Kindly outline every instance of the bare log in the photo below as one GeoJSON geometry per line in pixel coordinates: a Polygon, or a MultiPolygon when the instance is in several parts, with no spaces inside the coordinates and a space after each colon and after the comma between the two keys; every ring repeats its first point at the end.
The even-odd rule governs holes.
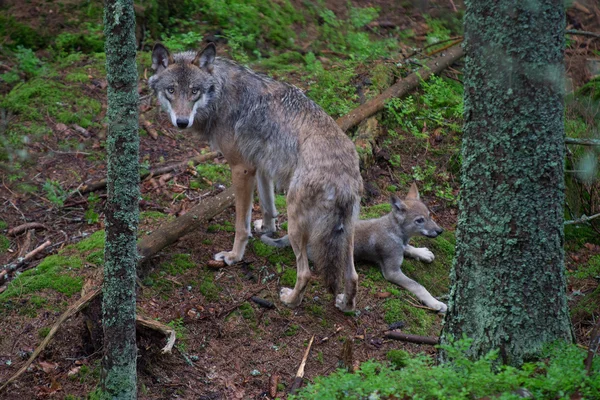
{"type": "Polygon", "coordinates": [[[385,333],[385,338],[391,339],[414,343],[420,344],[435,345],[439,344],[439,337],[429,337],[407,334],[396,331],[389,331],[385,333]]]}
{"type": "MultiPolygon", "coordinates": [[[[157,176],[179,169],[186,167],[189,164],[196,165],[218,157],[218,153],[214,152],[209,153],[197,156],[185,161],[158,168],[140,173],[140,179],[144,179],[150,176],[157,176]]],[[[103,179],[83,186],[76,192],[83,194],[106,188],[106,179],[103,179]]]]}
{"type": "Polygon", "coordinates": [[[565,32],[566,34],[582,36],[590,37],[598,39],[600,39],[600,33],[591,32],[587,31],[573,30],[566,30],[565,32]]]}
{"type": "Polygon", "coordinates": [[[176,219],[161,226],[151,234],[143,238],[138,244],[138,249],[139,257],[138,266],[150,257],[177,240],[184,235],[204,226],[206,222],[227,208],[234,204],[234,189],[231,187],[217,195],[204,200],[199,204],[192,208],[184,215],[177,218],[176,219]]]}
{"type": "Polygon", "coordinates": [[[9,271],[13,271],[18,269],[41,252],[51,245],[51,241],[47,240],[39,246],[30,252],[26,254],[23,258],[19,260],[15,263],[6,265],[5,268],[9,271]]]}
{"type": "Polygon", "coordinates": [[[8,230],[8,235],[11,236],[15,236],[27,231],[31,229],[42,229],[47,230],[48,228],[43,224],[36,222],[29,222],[31,223],[26,223],[15,227],[8,230]]]}
{"type": "Polygon", "coordinates": [[[456,45],[445,52],[442,56],[431,61],[424,67],[418,71],[397,82],[378,96],[366,103],[356,108],[346,115],[335,120],[341,128],[345,131],[384,108],[385,102],[390,99],[396,97],[401,97],[417,87],[422,80],[426,80],[433,74],[437,74],[449,66],[464,55],[464,51],[460,45],[456,45]]]}
{"type": "Polygon", "coordinates": [[[163,334],[168,337],[167,343],[161,350],[162,354],[169,353],[170,354],[176,340],[176,334],[175,330],[170,327],[155,320],[150,319],[138,314],[136,317],[136,323],[147,328],[155,330],[163,334]]]}

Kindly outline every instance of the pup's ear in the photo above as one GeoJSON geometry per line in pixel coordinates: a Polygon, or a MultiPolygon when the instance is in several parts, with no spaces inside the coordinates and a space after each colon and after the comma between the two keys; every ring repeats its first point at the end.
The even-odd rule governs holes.
{"type": "Polygon", "coordinates": [[[168,67],[168,65],[174,63],[172,56],[164,45],[160,43],[156,43],[153,48],[152,55],[152,68],[157,74],[163,70],[168,67]]]}
{"type": "Polygon", "coordinates": [[[213,68],[213,64],[216,54],[216,47],[213,43],[209,43],[202,51],[198,52],[193,62],[196,65],[201,68],[205,69],[209,72],[212,72],[213,68]]]}
{"type": "Polygon", "coordinates": [[[408,193],[406,197],[407,200],[420,200],[420,196],[416,184],[413,182],[408,193]]]}
{"type": "Polygon", "coordinates": [[[392,195],[390,198],[390,202],[392,206],[392,210],[394,213],[398,213],[403,215],[407,210],[407,207],[405,203],[396,196],[392,195]]]}

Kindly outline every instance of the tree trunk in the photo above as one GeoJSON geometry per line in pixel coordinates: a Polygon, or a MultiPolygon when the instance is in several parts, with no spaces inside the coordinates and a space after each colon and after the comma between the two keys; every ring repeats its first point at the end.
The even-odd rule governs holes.
{"type": "Polygon", "coordinates": [[[138,202],[140,197],[138,164],[139,152],[138,123],[138,106],[139,98],[137,90],[138,77],[136,62],[135,18],[132,0],[106,0],[104,17],[106,42],[105,46],[108,89],[108,134],[106,142],[107,150],[107,180],[108,198],[106,208],[106,238],[103,295],[104,356],[102,361],[101,398],[135,399],[137,391],[136,374],[136,359],[137,353],[135,331],[135,284],[137,260],[136,240],[139,215],[138,202]]]}
{"type": "Polygon", "coordinates": [[[497,348],[503,363],[517,365],[537,355],[544,344],[557,339],[573,340],[566,301],[563,245],[564,139],[563,102],[564,76],[563,57],[565,18],[564,3],[559,0],[538,0],[519,2],[508,0],[466,1],[465,29],[466,57],[465,66],[465,117],[456,257],[451,275],[452,285],[449,308],[441,341],[447,344],[451,339],[466,336],[473,339],[470,356],[477,358],[497,348]]]}

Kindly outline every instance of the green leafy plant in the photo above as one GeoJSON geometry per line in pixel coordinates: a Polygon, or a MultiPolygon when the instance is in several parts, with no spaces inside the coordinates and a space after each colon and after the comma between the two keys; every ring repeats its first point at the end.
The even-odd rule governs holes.
{"type": "Polygon", "coordinates": [[[43,184],[43,189],[46,194],[46,198],[53,204],[58,207],[62,207],[64,205],[64,201],[68,197],[68,193],[63,189],[59,181],[47,179],[44,185],[43,184]]]}

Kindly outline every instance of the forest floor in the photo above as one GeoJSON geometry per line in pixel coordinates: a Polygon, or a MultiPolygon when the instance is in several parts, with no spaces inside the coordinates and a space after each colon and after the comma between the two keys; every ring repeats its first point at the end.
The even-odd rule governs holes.
{"type": "MultiPolygon", "coordinates": [[[[83,185],[103,179],[107,168],[104,154],[106,89],[100,21],[102,2],[58,2],[32,1],[3,1],[0,18],[6,27],[0,34],[12,40],[18,36],[23,46],[0,50],[0,163],[0,266],[6,267],[48,240],[51,246],[15,273],[0,273],[0,384],[13,375],[37,347],[59,316],[80,297],[81,288],[99,284],[103,263],[103,206],[107,192],[79,193],[83,185]],[[32,222],[40,226],[11,236],[9,229],[32,222]]],[[[146,329],[138,330],[140,399],[220,399],[267,398],[275,377],[278,396],[285,397],[311,336],[315,338],[306,366],[306,379],[328,374],[345,363],[357,364],[369,359],[385,360],[390,349],[435,355],[435,347],[392,341],[383,336],[392,323],[403,322],[403,332],[438,337],[444,317],[422,307],[413,296],[385,281],[375,266],[359,264],[358,313],[351,315],[340,313],[318,277],[312,280],[302,305],[293,311],[279,303],[278,289],[295,283],[295,260],[291,250],[267,248],[255,236],[248,245],[243,263],[214,269],[208,263],[214,254],[232,247],[234,211],[231,207],[200,230],[186,236],[151,259],[139,270],[138,313],[171,326],[178,334],[173,354],[161,355],[164,338],[146,329]],[[274,309],[263,308],[249,299],[252,295],[273,302],[274,309]]],[[[389,194],[406,195],[410,183],[416,181],[425,202],[446,232],[436,239],[416,238],[416,244],[430,248],[437,258],[431,265],[407,259],[402,269],[443,301],[448,295],[456,225],[462,100],[461,61],[420,90],[377,116],[383,133],[376,141],[370,161],[361,167],[366,189],[360,216],[370,218],[390,212],[389,194]]],[[[321,13],[314,22],[294,23],[296,52],[247,58],[232,39],[218,49],[260,71],[297,85],[337,118],[421,64],[412,49],[426,47],[433,35],[452,37],[460,35],[461,2],[435,1],[424,8],[389,0],[371,1],[368,5],[380,8],[378,16],[356,31],[367,32],[375,44],[391,39],[398,43],[390,56],[356,61],[342,53],[341,47],[317,48],[327,26],[361,17],[344,0],[324,2],[338,20],[327,21],[331,14],[321,13]]],[[[101,351],[92,327],[99,310],[91,310],[68,319],[28,371],[0,394],[0,399],[85,398],[99,383],[101,351]]],[[[140,238],[230,185],[228,166],[220,156],[208,162],[142,180],[140,238]]],[[[569,226],[566,235],[568,291],[577,341],[585,347],[599,310],[600,224],[569,226]]],[[[173,128],[166,115],[160,111],[147,86],[150,69],[149,45],[144,40],[139,57],[141,109],[145,121],[140,136],[140,163],[145,170],[187,160],[210,150],[186,133],[173,128]]],[[[573,37],[566,56],[569,81],[575,91],[588,83],[594,74],[587,60],[600,58],[600,45],[589,38],[573,37]]],[[[570,184],[572,217],[598,212],[598,184],[570,184]]],[[[600,31],[600,9],[579,1],[580,8],[569,9],[570,28],[600,31]]],[[[589,106],[570,107],[571,135],[590,136],[596,115],[589,116],[589,106]]],[[[277,195],[278,225],[286,229],[285,195],[277,195]]],[[[580,149],[573,149],[570,158],[582,157],[580,149]]],[[[252,220],[260,218],[260,210],[255,206],[252,220]]],[[[365,2],[353,1],[354,7],[366,7],[365,2]]],[[[297,10],[306,2],[291,1],[297,10]]],[[[200,37],[218,32],[207,28],[200,37]]],[[[267,51],[259,46],[250,56],[267,51]]]]}

